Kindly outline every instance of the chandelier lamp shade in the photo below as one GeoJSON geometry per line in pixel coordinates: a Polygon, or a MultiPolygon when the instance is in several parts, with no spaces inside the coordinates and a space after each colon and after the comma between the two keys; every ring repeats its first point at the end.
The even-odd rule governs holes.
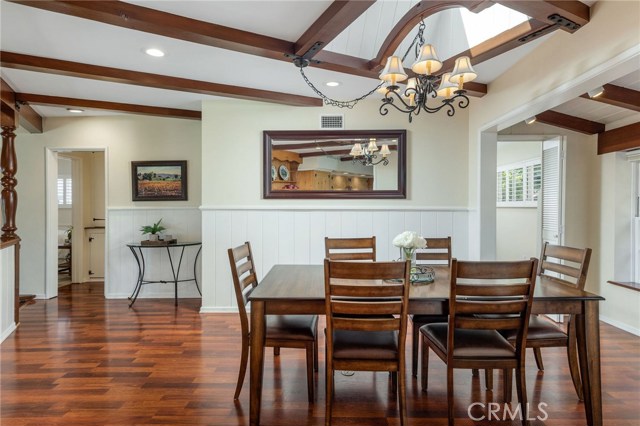
{"type": "Polygon", "coordinates": [[[353,157],[352,160],[353,164],[359,163],[365,166],[373,166],[381,163],[385,166],[389,164],[388,156],[391,154],[387,144],[383,144],[381,148],[378,148],[375,138],[370,138],[368,144],[356,143],[353,146],[349,154],[353,157]],[[381,157],[382,158],[378,159],[378,151],[381,157]]]}
{"type": "Polygon", "coordinates": [[[445,109],[448,116],[453,117],[457,107],[461,109],[468,107],[469,100],[464,89],[464,83],[472,82],[478,76],[473,68],[469,57],[463,56],[456,58],[453,71],[437,74],[442,69],[443,64],[438,57],[434,46],[430,44],[425,44],[424,35],[425,25],[423,20],[419,26],[418,32],[403,57],[393,55],[387,58],[385,66],[379,76],[381,81],[375,88],[358,98],[347,101],[335,100],[324,95],[305,75],[304,70],[312,61],[318,63],[318,61],[307,59],[303,56],[289,56],[293,58],[293,62],[299,69],[304,80],[324,102],[328,105],[351,109],[361,100],[377,92],[384,95],[379,111],[382,116],[387,115],[390,107],[407,114],[409,122],[422,111],[426,113],[435,113],[445,109]],[[411,67],[411,78],[404,69],[403,63],[413,48],[416,60],[411,67]],[[406,87],[402,88],[398,84],[406,80],[406,87]]]}

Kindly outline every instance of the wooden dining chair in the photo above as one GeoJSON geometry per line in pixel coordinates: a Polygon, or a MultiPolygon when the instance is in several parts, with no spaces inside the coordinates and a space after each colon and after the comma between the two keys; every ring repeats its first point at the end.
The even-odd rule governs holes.
{"type": "MultiPolygon", "coordinates": [[[[416,262],[420,265],[445,265],[450,267],[451,263],[451,236],[444,238],[425,238],[427,243],[427,248],[416,250],[416,262]]],[[[411,315],[410,318],[412,322],[412,375],[416,378],[419,355],[419,328],[430,323],[447,322],[447,315],[411,315]]]]}
{"type": "Polygon", "coordinates": [[[343,262],[324,259],[326,305],[326,410],[325,425],[329,426],[331,422],[334,387],[334,370],[369,371],[389,371],[392,376],[393,388],[398,394],[400,421],[401,426],[405,425],[406,412],[405,349],[410,268],[410,261],[402,262],[343,262]]]}
{"type": "Polygon", "coordinates": [[[325,257],[332,260],[367,260],[376,261],[376,236],[363,238],[333,238],[325,237],[325,257]]]}
{"type": "MultiPolygon", "coordinates": [[[[266,330],[265,347],[274,347],[274,356],[279,355],[280,347],[291,348],[304,348],[306,352],[306,366],[308,399],[311,403],[314,398],[314,370],[318,372],[318,336],[317,331],[318,315],[266,315],[266,330]]],[[[242,348],[240,368],[234,397],[237,401],[243,385],[248,359],[250,339],[250,327],[246,307],[250,293],[258,286],[258,281],[252,254],[250,243],[246,241],[243,245],[228,249],[228,253],[241,323],[242,341],[242,348]]]]}
{"type": "MultiPolygon", "coordinates": [[[[544,370],[541,352],[542,347],[566,347],[571,378],[579,400],[583,400],[582,384],[579,371],[576,336],[575,315],[570,315],[566,332],[555,322],[542,315],[532,315],[530,318],[526,346],[533,349],[537,367],[540,371],[544,370]]],[[[538,275],[561,283],[570,286],[583,290],[585,285],[592,250],[588,248],[581,249],[564,246],[554,245],[545,242],[541,254],[538,275]]],[[[517,338],[515,331],[506,331],[502,333],[509,341],[514,342],[517,338]]]]}
{"type": "MultiPolygon", "coordinates": [[[[520,408],[526,412],[527,400],[525,381],[525,344],[536,278],[537,259],[533,258],[527,261],[505,262],[478,262],[458,261],[454,258],[451,265],[449,309],[449,318],[447,323],[428,324],[419,329],[422,336],[422,364],[421,375],[423,392],[427,390],[429,348],[447,365],[448,426],[454,426],[454,391],[453,370],[457,368],[472,369],[488,368],[503,369],[505,377],[504,401],[510,403],[512,371],[516,370],[517,391],[520,408]],[[515,345],[510,344],[497,330],[512,330],[518,330],[515,345]],[[497,318],[483,316],[488,313],[504,315],[497,318]]],[[[523,416],[523,425],[527,425],[527,416],[523,416]]]]}

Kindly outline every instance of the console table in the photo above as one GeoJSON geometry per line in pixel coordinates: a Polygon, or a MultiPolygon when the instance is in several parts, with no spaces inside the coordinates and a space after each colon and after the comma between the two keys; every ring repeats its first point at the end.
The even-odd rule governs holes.
{"type": "Polygon", "coordinates": [[[198,284],[196,270],[197,261],[202,248],[202,242],[179,242],[175,243],[170,243],[154,245],[144,245],[140,243],[135,243],[127,244],[133,255],[138,265],[138,276],[135,288],[129,298],[131,300],[129,307],[134,304],[139,294],[142,285],[152,283],[174,283],[175,293],[175,306],[178,306],[178,283],[183,282],[194,281],[198,292],[202,295],[198,284]],[[145,280],[146,265],[144,255],[145,249],[162,249],[166,250],[173,277],[172,280],[145,280]],[[198,249],[193,264],[193,277],[186,279],[180,279],[179,276],[184,253],[187,247],[197,247],[198,249]],[[174,254],[179,253],[179,259],[177,263],[177,267],[174,266],[174,254]]]}

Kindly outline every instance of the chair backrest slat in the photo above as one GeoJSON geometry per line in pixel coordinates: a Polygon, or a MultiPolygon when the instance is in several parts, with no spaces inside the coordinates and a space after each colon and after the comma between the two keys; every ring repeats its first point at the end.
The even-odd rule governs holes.
{"type": "Polygon", "coordinates": [[[543,270],[548,271],[554,272],[559,274],[566,275],[570,276],[574,278],[579,278],[580,274],[580,270],[576,268],[558,263],[545,261],[542,261],[542,266],[543,270]]]}
{"type": "MultiPolygon", "coordinates": [[[[370,310],[370,303],[366,301],[332,301],[332,313],[344,315],[344,314],[351,315],[369,315],[373,313],[370,310]]],[[[401,302],[395,301],[390,301],[384,302],[380,301],[375,308],[375,314],[390,315],[400,312],[402,308],[401,302]]]]}
{"type": "Polygon", "coordinates": [[[520,279],[527,276],[529,269],[529,261],[513,262],[504,262],[484,261],[480,262],[470,261],[458,262],[458,268],[457,279],[466,278],[484,280],[497,280],[520,279]]]}
{"type": "Polygon", "coordinates": [[[373,237],[363,238],[331,238],[325,237],[325,257],[334,260],[367,260],[376,261],[376,239],[374,235],[373,237]]]}
{"type": "Polygon", "coordinates": [[[416,261],[420,264],[445,264],[450,267],[451,259],[451,237],[447,237],[445,238],[425,238],[427,243],[427,247],[423,249],[418,249],[416,252],[416,261]]]}
{"type": "Polygon", "coordinates": [[[547,242],[543,245],[540,261],[538,274],[542,276],[549,276],[560,280],[581,290],[585,287],[592,249],[588,248],[580,249],[566,246],[552,245],[547,242]],[[561,274],[561,277],[556,276],[561,274]]]}
{"type": "Polygon", "coordinates": [[[537,259],[533,258],[527,261],[503,262],[482,262],[458,261],[454,258],[451,265],[451,282],[449,308],[448,356],[453,360],[455,329],[492,330],[515,329],[519,331],[516,341],[516,355],[523,364],[524,357],[525,342],[532,302],[537,270],[537,259]],[[485,314],[499,314],[489,316],[485,314]]]}
{"type": "Polygon", "coordinates": [[[372,280],[376,279],[381,280],[389,280],[398,278],[397,269],[397,262],[356,262],[361,266],[357,268],[352,267],[350,262],[333,261],[332,264],[332,278],[338,279],[357,280],[372,280]]]}
{"type": "Polygon", "coordinates": [[[355,283],[342,285],[340,280],[334,280],[334,284],[332,287],[332,295],[336,296],[353,297],[371,297],[372,293],[379,297],[397,297],[402,296],[403,292],[404,292],[403,283],[395,284],[383,284],[368,285],[364,284],[356,285],[355,283]]]}
{"type": "Polygon", "coordinates": [[[401,321],[399,318],[391,318],[387,319],[377,318],[360,319],[348,318],[333,318],[333,330],[360,331],[395,331],[400,329],[401,321]]]}
{"type": "Polygon", "coordinates": [[[466,317],[456,318],[455,323],[456,328],[489,330],[509,330],[520,328],[521,320],[519,317],[515,318],[491,318],[473,319],[466,317]]]}
{"type": "Polygon", "coordinates": [[[528,284],[510,284],[506,283],[502,284],[482,284],[478,283],[474,284],[468,284],[457,284],[457,294],[460,296],[485,296],[488,294],[498,297],[513,296],[521,295],[528,290],[528,284]]]}
{"type": "Polygon", "coordinates": [[[526,307],[526,302],[522,300],[496,300],[489,304],[484,300],[480,301],[470,300],[465,300],[457,299],[457,313],[460,314],[472,315],[495,314],[512,314],[515,312],[519,312],[526,307]]]}

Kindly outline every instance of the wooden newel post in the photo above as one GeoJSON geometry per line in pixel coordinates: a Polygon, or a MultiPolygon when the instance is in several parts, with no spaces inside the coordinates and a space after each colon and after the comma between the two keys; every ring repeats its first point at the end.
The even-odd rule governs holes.
{"type": "Polygon", "coordinates": [[[17,238],[15,232],[17,229],[15,220],[17,207],[17,193],[15,189],[17,182],[15,177],[17,170],[17,159],[15,149],[15,126],[8,126],[2,125],[2,149],[0,157],[0,164],[2,172],[2,177],[0,181],[2,185],[1,198],[2,201],[3,215],[6,221],[2,227],[2,233],[0,240],[7,241],[17,238]]]}

